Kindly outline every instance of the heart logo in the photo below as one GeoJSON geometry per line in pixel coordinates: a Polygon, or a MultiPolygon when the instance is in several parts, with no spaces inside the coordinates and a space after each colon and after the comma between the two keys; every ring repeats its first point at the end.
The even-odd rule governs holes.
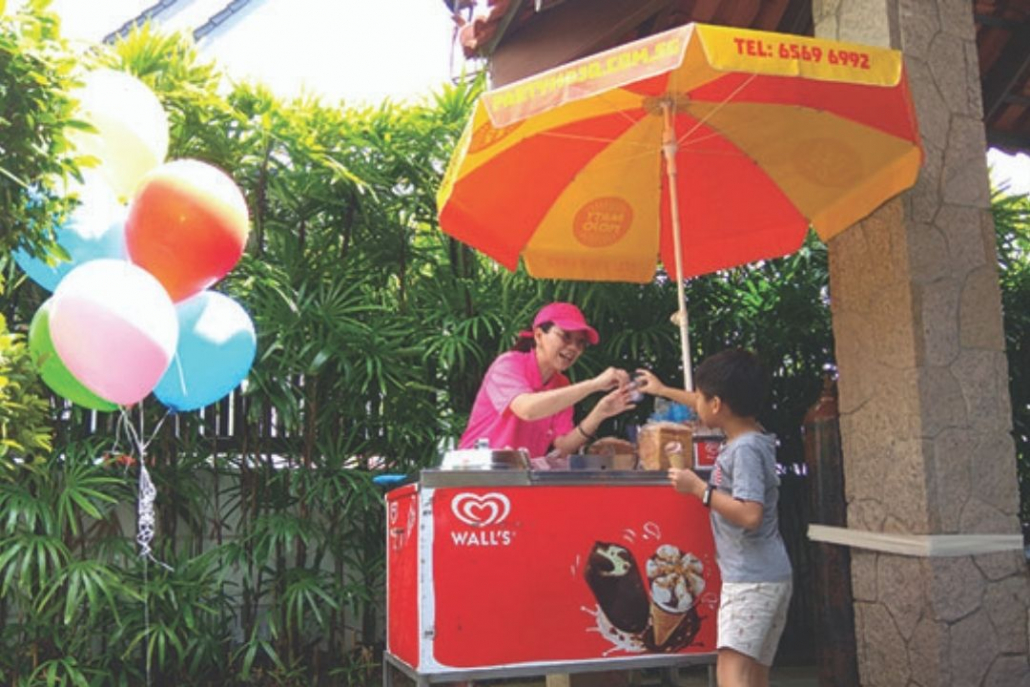
{"type": "Polygon", "coordinates": [[[475,527],[482,527],[503,522],[509,514],[511,508],[509,498],[500,493],[492,492],[482,495],[463,493],[458,495],[452,500],[451,507],[453,514],[461,521],[468,525],[475,527]]]}

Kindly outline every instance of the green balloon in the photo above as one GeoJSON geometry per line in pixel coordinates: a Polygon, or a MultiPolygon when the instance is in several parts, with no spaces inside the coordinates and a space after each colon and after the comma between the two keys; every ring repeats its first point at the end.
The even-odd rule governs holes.
{"type": "Polygon", "coordinates": [[[117,410],[118,406],[98,396],[85,387],[79,380],[75,378],[60,359],[52,343],[49,326],[49,318],[52,299],[48,299],[39,308],[33,318],[29,328],[28,347],[33,360],[45,384],[56,393],[76,404],[92,410],[107,411],[117,410]]]}

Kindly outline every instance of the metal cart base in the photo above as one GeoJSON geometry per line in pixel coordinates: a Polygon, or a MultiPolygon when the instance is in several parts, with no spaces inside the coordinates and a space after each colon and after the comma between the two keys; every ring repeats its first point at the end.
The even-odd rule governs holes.
{"type": "Polygon", "coordinates": [[[418,672],[389,653],[383,652],[383,687],[403,687],[395,678],[395,670],[410,679],[416,687],[502,678],[523,677],[539,677],[547,675],[581,673],[617,670],[621,671],[654,668],[672,668],[668,683],[663,678],[663,683],[676,687],[680,684],[677,668],[695,665],[707,665],[709,687],[716,686],[714,669],[716,654],[670,655],[657,655],[617,661],[606,660],[588,661],[565,664],[511,666],[426,674],[418,672]]]}

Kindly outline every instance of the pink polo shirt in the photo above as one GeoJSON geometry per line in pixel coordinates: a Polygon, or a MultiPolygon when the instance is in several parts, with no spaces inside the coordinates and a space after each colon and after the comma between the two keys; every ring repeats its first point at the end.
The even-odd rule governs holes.
{"type": "Polygon", "coordinates": [[[556,437],[566,434],[574,428],[572,405],[552,416],[532,421],[521,420],[511,411],[510,404],[518,395],[555,389],[570,385],[568,379],[557,371],[546,384],[542,382],[535,351],[526,352],[512,351],[500,355],[488,369],[474,403],[467,428],[461,438],[458,448],[473,448],[479,438],[489,438],[491,448],[527,448],[531,457],[544,456],[556,437]]]}

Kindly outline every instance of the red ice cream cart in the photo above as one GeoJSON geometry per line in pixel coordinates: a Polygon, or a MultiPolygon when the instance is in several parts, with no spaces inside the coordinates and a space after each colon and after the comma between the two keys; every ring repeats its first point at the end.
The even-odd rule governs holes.
{"type": "Polygon", "coordinates": [[[719,581],[708,512],[698,500],[673,491],[662,471],[634,471],[424,470],[419,481],[387,494],[387,642],[384,665],[384,685],[393,685],[393,667],[420,685],[496,677],[636,669],[714,662],[719,581]]]}

